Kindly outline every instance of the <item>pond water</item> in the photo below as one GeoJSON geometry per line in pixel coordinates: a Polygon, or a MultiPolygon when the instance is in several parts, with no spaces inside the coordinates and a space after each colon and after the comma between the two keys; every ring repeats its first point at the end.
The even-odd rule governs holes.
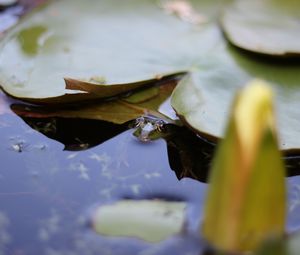
{"type": "MultiPolygon", "coordinates": [[[[10,110],[10,105],[14,102],[0,93],[0,255],[77,255],[112,254],[116,255],[137,254],[143,255],[160,254],[179,254],[198,255],[204,253],[205,244],[197,234],[202,218],[202,210],[207,186],[205,182],[209,163],[213,149],[212,145],[192,135],[188,131],[176,132],[166,138],[148,142],[141,142],[133,135],[134,131],[126,125],[118,126],[99,121],[68,120],[51,118],[45,120],[33,119],[21,119],[10,110]],[[135,238],[109,237],[97,235],[91,226],[91,218],[96,207],[113,203],[124,199],[160,199],[170,201],[183,201],[187,203],[185,214],[186,223],[181,233],[155,244],[146,242],[135,238]]],[[[291,158],[289,162],[293,162],[293,177],[287,177],[289,203],[287,208],[288,212],[287,231],[292,232],[300,229],[300,177],[295,175],[300,169],[298,158],[291,158]]],[[[6,13],[11,19],[0,16],[0,20],[8,19],[7,24],[1,23],[0,29],[7,28],[19,12],[16,6],[6,13]]]]}
{"type": "Polygon", "coordinates": [[[175,173],[169,167],[166,144],[164,140],[159,140],[149,143],[141,143],[132,134],[132,130],[125,131],[100,145],[83,151],[66,151],[61,143],[55,141],[32,129],[18,117],[9,113],[5,113],[0,116],[0,154],[1,159],[0,182],[0,238],[1,250],[3,254],[105,254],[111,250],[113,254],[124,254],[124,246],[129,254],[136,254],[137,250],[143,254],[150,254],[155,248],[155,254],[164,253],[169,249],[174,250],[189,251],[193,248],[199,251],[199,245],[186,234],[175,237],[176,242],[169,240],[156,245],[152,245],[134,239],[118,238],[107,238],[96,235],[90,227],[89,220],[94,207],[122,199],[160,198],[170,200],[188,201],[187,217],[188,221],[186,232],[193,232],[197,229],[201,215],[201,209],[206,184],[188,178],[178,181],[175,173]]]}
{"type": "MultiPolygon", "coordinates": [[[[207,184],[188,177],[178,180],[175,172],[170,168],[167,143],[162,139],[146,143],[140,142],[134,135],[132,129],[126,130],[99,145],[87,149],[87,140],[82,143],[79,135],[77,145],[66,146],[59,142],[48,138],[43,134],[33,129],[20,118],[11,112],[9,108],[10,101],[2,93],[1,98],[0,133],[0,254],[129,254],[202,254],[203,243],[197,235],[197,231],[201,223],[203,203],[207,184]],[[173,201],[187,201],[186,222],[183,232],[160,243],[153,244],[134,238],[107,237],[96,234],[91,227],[91,217],[95,208],[100,205],[105,205],[124,199],[161,199],[173,201]]],[[[289,192],[289,216],[287,227],[289,232],[299,229],[300,225],[300,177],[287,177],[289,192]]],[[[86,130],[81,126],[82,133],[89,132],[91,126],[95,125],[100,134],[102,122],[86,123],[86,130]]],[[[65,135],[72,132],[66,124],[65,135]]],[[[57,131],[63,127],[56,126],[51,127],[57,131]]],[[[49,119],[45,122],[53,123],[53,119],[49,119]]],[[[75,137],[70,143],[77,141],[75,137]]]]}

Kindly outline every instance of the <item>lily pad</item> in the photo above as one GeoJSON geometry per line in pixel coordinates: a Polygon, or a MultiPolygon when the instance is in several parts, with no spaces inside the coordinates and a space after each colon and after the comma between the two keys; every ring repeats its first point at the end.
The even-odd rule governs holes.
{"type": "Polygon", "coordinates": [[[196,131],[209,138],[214,139],[222,137],[229,109],[234,96],[247,82],[256,77],[266,80],[270,83],[276,95],[276,108],[278,121],[279,141],[281,149],[286,150],[291,150],[300,148],[299,138],[300,130],[300,114],[298,109],[300,108],[300,62],[274,61],[268,60],[254,55],[250,55],[229,45],[222,36],[221,31],[219,31],[219,43],[209,55],[202,67],[198,72],[194,72],[182,80],[176,88],[172,97],[172,105],[181,119],[196,131]]]}
{"type": "Polygon", "coordinates": [[[173,235],[178,234],[183,230],[185,219],[185,210],[186,204],[183,202],[174,202],[158,200],[142,200],[138,201],[130,200],[124,200],[111,205],[101,206],[96,210],[93,222],[93,226],[96,232],[103,235],[111,236],[136,237],[149,242],[158,242],[164,240],[173,235]]]}
{"type": "Polygon", "coordinates": [[[77,105],[68,105],[62,108],[56,108],[36,106],[32,106],[25,104],[12,104],[11,109],[17,114],[21,116],[35,118],[61,117],[68,118],[76,118],[87,119],[102,120],[117,124],[123,124],[131,120],[133,120],[143,115],[150,114],[164,119],[168,121],[172,121],[168,117],[160,113],[159,110],[160,106],[169,98],[175,86],[175,82],[170,81],[166,84],[163,84],[159,86],[151,87],[157,92],[156,95],[150,93],[150,98],[145,97],[144,93],[147,92],[149,93],[149,89],[143,90],[123,99],[104,101],[98,103],[96,102],[84,105],[83,104],[77,105]],[[129,101],[134,97],[133,103],[129,101]]]}
{"type": "Polygon", "coordinates": [[[300,55],[300,11],[299,13],[300,3],[298,0],[289,0],[285,1],[277,0],[257,0],[247,1],[244,0],[240,1],[235,1],[226,10],[222,19],[223,28],[229,40],[235,45],[244,49],[254,52],[279,56],[300,55]]]}
{"type": "MultiPolygon", "coordinates": [[[[32,102],[41,103],[61,103],[114,95],[143,86],[173,74],[181,74],[192,66],[199,55],[211,46],[202,43],[203,37],[212,37],[206,25],[201,26],[190,23],[166,12],[159,2],[148,0],[109,1],[105,0],[99,1],[61,0],[63,1],[51,1],[25,18],[5,35],[0,44],[0,84],[9,95],[32,102]],[[106,85],[90,82],[84,82],[96,76],[104,79],[106,85]],[[88,91],[97,94],[92,96],[88,93],[81,93],[73,89],[88,91]],[[68,78],[66,89],[63,78],[68,78]],[[200,48],[195,55],[194,48],[200,48]],[[115,85],[108,89],[107,85],[115,85]]],[[[194,10],[193,15],[200,10],[211,15],[215,15],[216,7],[205,1],[196,4],[197,0],[188,4],[194,10]]]]}
{"type": "MultiPolygon", "coordinates": [[[[7,94],[29,101],[41,103],[62,103],[101,98],[112,97],[133,89],[147,86],[167,75],[174,75],[188,72],[191,74],[180,82],[173,95],[172,104],[181,119],[196,131],[209,137],[222,137],[224,124],[235,92],[255,76],[271,83],[277,95],[276,104],[279,120],[280,145],[283,150],[300,148],[300,139],[296,139],[300,132],[299,100],[300,92],[300,62],[271,61],[247,54],[228,44],[216,20],[220,15],[220,9],[229,1],[179,1],[125,0],[121,2],[116,0],[83,1],[60,0],[62,1],[53,1],[37,10],[4,36],[0,44],[0,83],[7,94]],[[25,51],[19,35],[24,31],[36,27],[43,32],[36,41],[38,46],[34,54],[25,51]],[[68,77],[67,82],[67,90],[63,77],[68,77]],[[101,77],[100,81],[92,77],[101,77]],[[200,16],[205,18],[200,23],[200,16]],[[184,6],[177,2],[185,2],[184,6]]],[[[95,118],[96,113],[86,115],[79,105],[76,114],[72,111],[70,117],[95,118]]]]}

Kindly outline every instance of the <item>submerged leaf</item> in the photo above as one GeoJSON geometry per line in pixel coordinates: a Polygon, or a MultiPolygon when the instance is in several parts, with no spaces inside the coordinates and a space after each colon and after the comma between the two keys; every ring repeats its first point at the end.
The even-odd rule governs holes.
{"type": "Polygon", "coordinates": [[[123,100],[129,103],[141,103],[146,101],[159,95],[160,91],[157,87],[150,87],[150,88],[142,90],[133,94],[125,99],[123,100]]]}
{"type": "MultiPolygon", "coordinates": [[[[144,101],[144,96],[142,96],[143,100],[139,103],[130,103],[125,100],[121,99],[111,101],[87,104],[88,105],[70,105],[66,107],[60,108],[41,107],[18,104],[14,104],[10,107],[15,113],[21,116],[35,118],[61,117],[68,118],[76,118],[87,119],[102,120],[118,124],[122,124],[131,120],[133,120],[143,115],[151,114],[152,115],[168,119],[167,117],[159,113],[159,108],[168,98],[171,94],[175,86],[175,82],[170,82],[157,87],[155,87],[159,93],[155,96],[144,101]]],[[[140,91],[136,96],[136,100],[139,102],[138,98],[139,98],[140,91]]]]}
{"type": "Polygon", "coordinates": [[[231,6],[227,8],[222,19],[223,28],[229,40],[238,47],[255,52],[260,53],[279,56],[300,55],[300,10],[300,1],[296,0],[288,0],[284,1],[280,0],[253,0],[249,1],[245,0],[235,0],[231,6]]]}
{"type": "Polygon", "coordinates": [[[206,204],[203,231],[204,237],[219,249],[234,251],[246,251],[255,249],[260,242],[269,237],[283,235],[285,223],[285,173],[281,155],[278,148],[275,130],[275,123],[273,111],[271,90],[260,81],[255,81],[240,93],[234,104],[225,137],[220,144],[213,163],[210,175],[210,184],[206,204]]]}
{"type": "Polygon", "coordinates": [[[147,109],[142,108],[137,106],[135,107],[121,100],[106,102],[103,103],[74,106],[63,109],[54,109],[43,107],[30,106],[23,104],[14,104],[10,107],[15,113],[21,116],[35,118],[43,118],[56,117],[73,118],[90,119],[107,121],[118,124],[122,124],[130,120],[135,119],[140,116],[147,113],[147,109]]]}
{"type": "Polygon", "coordinates": [[[176,234],[179,234],[183,228],[185,220],[185,210],[186,204],[183,202],[171,202],[159,200],[142,200],[138,201],[130,200],[123,200],[111,205],[100,206],[96,211],[93,221],[93,226],[96,232],[100,234],[110,236],[137,237],[149,242],[158,242],[166,239],[176,234]]]}

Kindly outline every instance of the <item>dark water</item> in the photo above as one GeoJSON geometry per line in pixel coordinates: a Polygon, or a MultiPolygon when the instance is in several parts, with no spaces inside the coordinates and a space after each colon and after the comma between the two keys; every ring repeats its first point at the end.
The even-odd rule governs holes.
{"type": "MultiPolygon", "coordinates": [[[[43,122],[21,119],[8,108],[12,102],[0,93],[0,255],[91,255],[98,254],[131,255],[178,254],[199,255],[203,253],[204,243],[197,233],[202,217],[202,210],[207,184],[198,180],[205,181],[208,164],[202,157],[202,148],[195,146],[200,143],[191,138],[181,138],[177,136],[167,142],[162,139],[148,143],[141,143],[132,135],[133,130],[122,127],[112,127],[100,122],[80,122],[73,120],[50,119],[43,122]],[[91,227],[90,220],[95,207],[115,202],[125,198],[130,199],[159,198],[174,201],[187,201],[186,218],[186,226],[181,233],[157,244],[152,244],[133,238],[117,238],[101,236],[95,233],[91,227]],[[204,169],[203,173],[191,174],[190,168],[204,169]],[[49,138],[32,128],[33,127],[44,132],[49,138]],[[110,140],[106,133],[115,135],[110,140]],[[189,139],[189,146],[183,143],[189,139]],[[178,147],[183,148],[178,154],[178,147]],[[78,135],[77,129],[83,131],[78,135]]],[[[300,176],[287,177],[289,203],[287,208],[288,212],[287,231],[292,232],[300,229],[300,176]]],[[[23,10],[21,6],[15,6],[0,15],[0,31],[14,24],[23,10]]],[[[294,167],[293,173],[297,173],[300,169],[294,167]]]]}

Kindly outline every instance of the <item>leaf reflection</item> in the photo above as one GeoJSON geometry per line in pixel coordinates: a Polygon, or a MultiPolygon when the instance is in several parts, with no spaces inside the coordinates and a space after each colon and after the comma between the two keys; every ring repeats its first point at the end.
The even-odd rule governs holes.
{"type": "MultiPolygon", "coordinates": [[[[73,151],[79,151],[88,149],[99,145],[112,138],[133,127],[133,121],[120,125],[104,121],[83,119],[61,118],[54,117],[48,118],[37,118],[20,116],[30,127],[51,139],[53,139],[65,145],[64,150],[73,151]]],[[[214,151],[215,145],[200,137],[187,128],[182,126],[178,126],[170,124],[166,124],[159,136],[166,141],[167,151],[170,168],[174,171],[178,179],[189,177],[202,182],[206,182],[209,168],[214,151]]],[[[300,175],[300,153],[296,151],[287,151],[284,156],[287,172],[287,176],[291,176],[300,175]]]]}

